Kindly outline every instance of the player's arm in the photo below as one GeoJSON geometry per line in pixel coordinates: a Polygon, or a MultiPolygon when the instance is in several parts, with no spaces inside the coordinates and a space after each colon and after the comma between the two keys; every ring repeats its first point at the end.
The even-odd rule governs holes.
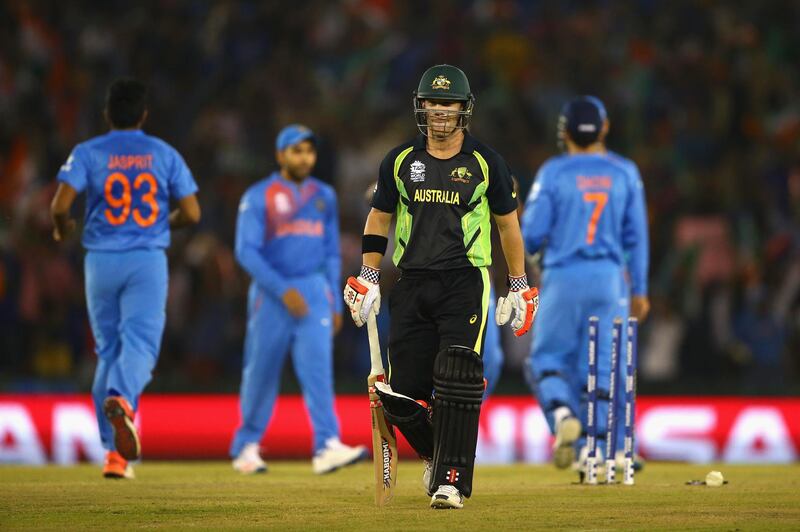
{"type": "Polygon", "coordinates": [[[649,241],[646,206],[644,188],[638,170],[634,168],[631,174],[631,191],[623,222],[623,246],[628,256],[628,267],[631,283],[631,314],[642,322],[647,317],[650,307],[648,296],[649,241]]]}
{"type": "Polygon", "coordinates": [[[171,170],[169,176],[169,190],[171,198],[178,198],[176,208],[169,215],[169,224],[172,229],[198,224],[201,217],[200,206],[196,196],[198,188],[192,174],[184,160],[178,152],[173,150],[171,170]]]}
{"type": "Polygon", "coordinates": [[[495,222],[497,226],[503,253],[508,267],[509,275],[515,277],[519,277],[525,275],[524,262],[524,251],[522,235],[516,210],[504,215],[493,215],[495,222]]]}
{"type": "MultiPolygon", "coordinates": [[[[393,215],[392,213],[387,213],[373,207],[369,213],[365,224],[364,235],[374,235],[382,238],[386,240],[388,245],[388,235],[393,215]]],[[[368,251],[362,254],[362,260],[363,264],[375,269],[380,269],[380,264],[385,252],[385,247],[383,251],[368,251]]]]}
{"type": "Polygon", "coordinates": [[[509,322],[516,336],[523,336],[531,328],[538,306],[538,289],[529,287],[525,271],[524,248],[517,211],[518,203],[510,171],[504,160],[498,158],[490,168],[490,179],[486,195],[497,226],[503,252],[508,268],[508,285],[509,291],[507,297],[499,297],[495,317],[496,323],[501,326],[509,322]]]}
{"type": "Polygon", "coordinates": [[[307,314],[308,309],[304,299],[298,290],[289,286],[285,279],[265,260],[260,251],[263,242],[266,229],[266,207],[253,195],[246,192],[240,203],[236,226],[235,255],[238,262],[256,282],[262,288],[282,301],[292,315],[296,317],[301,317],[307,314]]]}
{"type": "Polygon", "coordinates": [[[380,264],[388,246],[388,233],[391,222],[392,214],[373,207],[368,215],[362,239],[362,266],[358,277],[349,277],[345,286],[343,296],[355,324],[360,327],[366,322],[370,312],[379,313],[381,300],[379,284],[380,278],[380,264]]]}
{"type": "Polygon", "coordinates": [[[358,277],[349,277],[345,286],[343,296],[355,324],[360,327],[366,322],[370,312],[379,313],[381,300],[379,286],[381,261],[388,247],[388,234],[393,213],[399,200],[399,192],[393,175],[394,157],[394,150],[385,157],[380,167],[378,180],[372,200],[372,207],[366,221],[362,242],[362,266],[358,277]]]}
{"type": "Polygon", "coordinates": [[[551,198],[546,186],[544,168],[539,171],[526,201],[522,217],[521,227],[523,239],[527,253],[532,255],[541,251],[552,228],[553,214],[553,207],[551,198]]]}
{"type": "Polygon", "coordinates": [[[58,186],[50,207],[50,212],[54,227],[53,236],[55,241],[63,241],[73,232],[76,226],[76,221],[70,217],[71,208],[76,198],[87,186],[90,166],[87,162],[88,155],[84,153],[82,146],[78,145],[73,150],[65,162],[61,167],[57,176],[58,186]]]}
{"type": "Polygon", "coordinates": [[[177,201],[177,207],[169,214],[169,222],[170,228],[174,229],[191,225],[196,225],[201,220],[201,211],[199,203],[195,194],[191,194],[182,198],[177,201]]]}
{"type": "MultiPolygon", "coordinates": [[[[330,288],[332,290],[339,285],[341,273],[341,262],[340,239],[337,202],[335,192],[331,189],[327,214],[325,232],[326,271],[330,288]]],[[[338,333],[342,324],[342,316],[343,304],[341,299],[334,297],[334,320],[334,334],[338,333]]]]}
{"type": "Polygon", "coordinates": [[[75,229],[76,225],[76,221],[70,216],[71,208],[77,196],[78,192],[71,186],[64,182],[60,182],[50,206],[51,218],[54,226],[53,233],[53,238],[56,242],[60,242],[66,239],[75,229]]]}

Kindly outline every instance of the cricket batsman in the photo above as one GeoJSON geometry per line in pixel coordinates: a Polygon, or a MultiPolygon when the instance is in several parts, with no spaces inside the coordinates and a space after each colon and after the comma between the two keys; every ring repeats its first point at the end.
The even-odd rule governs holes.
{"type": "MultiPolygon", "coordinates": [[[[631,315],[643,321],[649,312],[648,287],[648,231],[643,184],[636,163],[606,149],[605,144],[609,123],[604,105],[596,97],[584,96],[568,102],[562,110],[558,128],[559,143],[567,152],[545,162],[539,171],[526,203],[522,221],[522,230],[527,252],[533,254],[543,250],[542,316],[534,326],[532,351],[528,362],[527,377],[555,437],[554,462],[558,468],[567,468],[575,459],[575,446],[586,423],[588,356],[588,317],[597,316],[600,322],[598,353],[598,431],[601,449],[605,448],[612,328],[615,317],[627,318],[629,296],[631,315]]],[[[618,401],[620,408],[618,419],[624,419],[624,401],[618,401]]],[[[624,424],[619,423],[619,440],[624,437],[624,424]]]]}
{"type": "Polygon", "coordinates": [[[234,469],[244,474],[265,472],[267,468],[259,453],[259,443],[273,413],[283,366],[289,351],[294,365],[314,431],[312,468],[315,473],[324,474],[366,458],[367,452],[364,446],[351,447],[340,443],[338,422],[334,409],[333,370],[333,337],[341,326],[343,302],[333,297],[332,287],[338,286],[341,267],[336,193],[333,188],[310,175],[316,162],[316,138],[309,128],[296,124],[285,127],[276,139],[276,156],[280,169],[251,186],[241,198],[236,230],[235,254],[239,263],[252,278],[248,294],[248,315],[240,396],[241,422],[235,433],[230,449],[234,469]]]}
{"type": "Polygon", "coordinates": [[[497,153],[466,133],[475,102],[465,73],[451,65],[437,65],[424,72],[414,95],[414,111],[420,136],[391,150],[380,165],[379,178],[362,240],[363,264],[359,276],[349,278],[343,294],[354,322],[361,327],[380,307],[380,263],[386,251],[392,215],[397,216],[393,261],[402,272],[390,295],[389,385],[375,384],[387,419],[398,428],[426,463],[424,484],[433,508],[462,508],[464,499],[471,495],[480,408],[485,387],[482,355],[488,316],[490,286],[487,268],[491,263],[491,218],[496,222],[509,273],[509,293],[498,300],[497,323],[510,323],[518,337],[528,332],[538,307],[538,290],[529,287],[524,269],[524,252],[517,214],[517,202],[508,165],[497,153]]]}
{"type": "Polygon", "coordinates": [[[86,191],[86,208],[82,242],[85,249],[85,286],[89,318],[95,341],[98,359],[92,391],[102,445],[107,450],[102,474],[107,478],[134,478],[129,462],[140,457],[141,447],[134,419],[140,395],[150,380],[159,355],[165,321],[168,275],[166,249],[170,243],[170,229],[199,223],[200,209],[196,196],[197,186],[189,169],[180,154],[163,140],[146,134],[141,129],[148,116],[146,85],[134,79],[119,79],[108,90],[104,115],[111,131],[77,145],[58,173],[58,187],[51,205],[55,241],[63,241],[75,229],[76,223],[70,216],[71,207],[78,194],[86,191]],[[178,206],[170,212],[171,202],[178,206]]]}

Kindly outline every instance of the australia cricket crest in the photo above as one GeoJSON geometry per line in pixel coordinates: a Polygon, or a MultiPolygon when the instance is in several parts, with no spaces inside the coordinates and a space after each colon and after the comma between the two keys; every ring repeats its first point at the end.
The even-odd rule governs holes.
{"type": "Polygon", "coordinates": [[[471,172],[465,167],[459,167],[452,170],[450,174],[452,182],[459,182],[469,184],[472,176],[471,172]]]}
{"type": "Polygon", "coordinates": [[[435,90],[449,90],[451,83],[444,75],[438,75],[432,82],[431,87],[435,90]]]}

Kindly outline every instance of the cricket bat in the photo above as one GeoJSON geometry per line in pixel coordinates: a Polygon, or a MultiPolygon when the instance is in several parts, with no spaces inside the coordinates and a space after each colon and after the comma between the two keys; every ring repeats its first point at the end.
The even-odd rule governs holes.
{"type": "Polygon", "coordinates": [[[373,458],[375,483],[375,504],[380,507],[386,505],[393,498],[397,475],[398,455],[396,438],[393,426],[388,423],[385,417],[380,399],[375,391],[375,381],[386,382],[381,353],[375,315],[370,313],[367,324],[371,362],[371,371],[368,378],[368,386],[372,425],[373,458]]]}

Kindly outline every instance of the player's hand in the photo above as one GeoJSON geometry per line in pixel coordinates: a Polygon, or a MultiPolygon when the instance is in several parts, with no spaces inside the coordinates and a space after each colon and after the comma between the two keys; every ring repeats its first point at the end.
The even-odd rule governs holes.
{"type": "Polygon", "coordinates": [[[348,278],[347,283],[344,289],[344,300],[349,309],[354,323],[359,327],[364,326],[371,311],[376,315],[379,313],[381,296],[378,281],[379,283],[380,270],[364,265],[363,264],[360,275],[356,278],[352,276],[348,278]]]}
{"type": "Polygon", "coordinates": [[[647,296],[631,296],[630,312],[631,316],[637,318],[639,322],[643,322],[648,316],[650,309],[650,303],[647,296]]]}
{"type": "Polygon", "coordinates": [[[304,316],[308,313],[308,307],[304,298],[298,290],[294,288],[290,288],[283,293],[282,300],[283,304],[285,305],[291,315],[296,318],[300,318],[304,316]]]}
{"type": "Polygon", "coordinates": [[[333,331],[334,335],[337,335],[340,331],[342,327],[343,322],[343,318],[341,313],[334,313],[333,316],[333,331]]]}
{"type": "Polygon", "coordinates": [[[509,292],[507,297],[499,297],[495,315],[496,323],[501,326],[511,321],[511,327],[517,337],[522,336],[530,330],[539,306],[539,299],[538,288],[529,288],[526,275],[524,275],[519,277],[509,276],[509,292]]]}
{"type": "Polygon", "coordinates": [[[68,219],[63,230],[64,231],[60,231],[58,225],[55,226],[53,230],[53,239],[57,242],[61,242],[65,240],[75,231],[77,224],[74,219],[68,219]]]}

